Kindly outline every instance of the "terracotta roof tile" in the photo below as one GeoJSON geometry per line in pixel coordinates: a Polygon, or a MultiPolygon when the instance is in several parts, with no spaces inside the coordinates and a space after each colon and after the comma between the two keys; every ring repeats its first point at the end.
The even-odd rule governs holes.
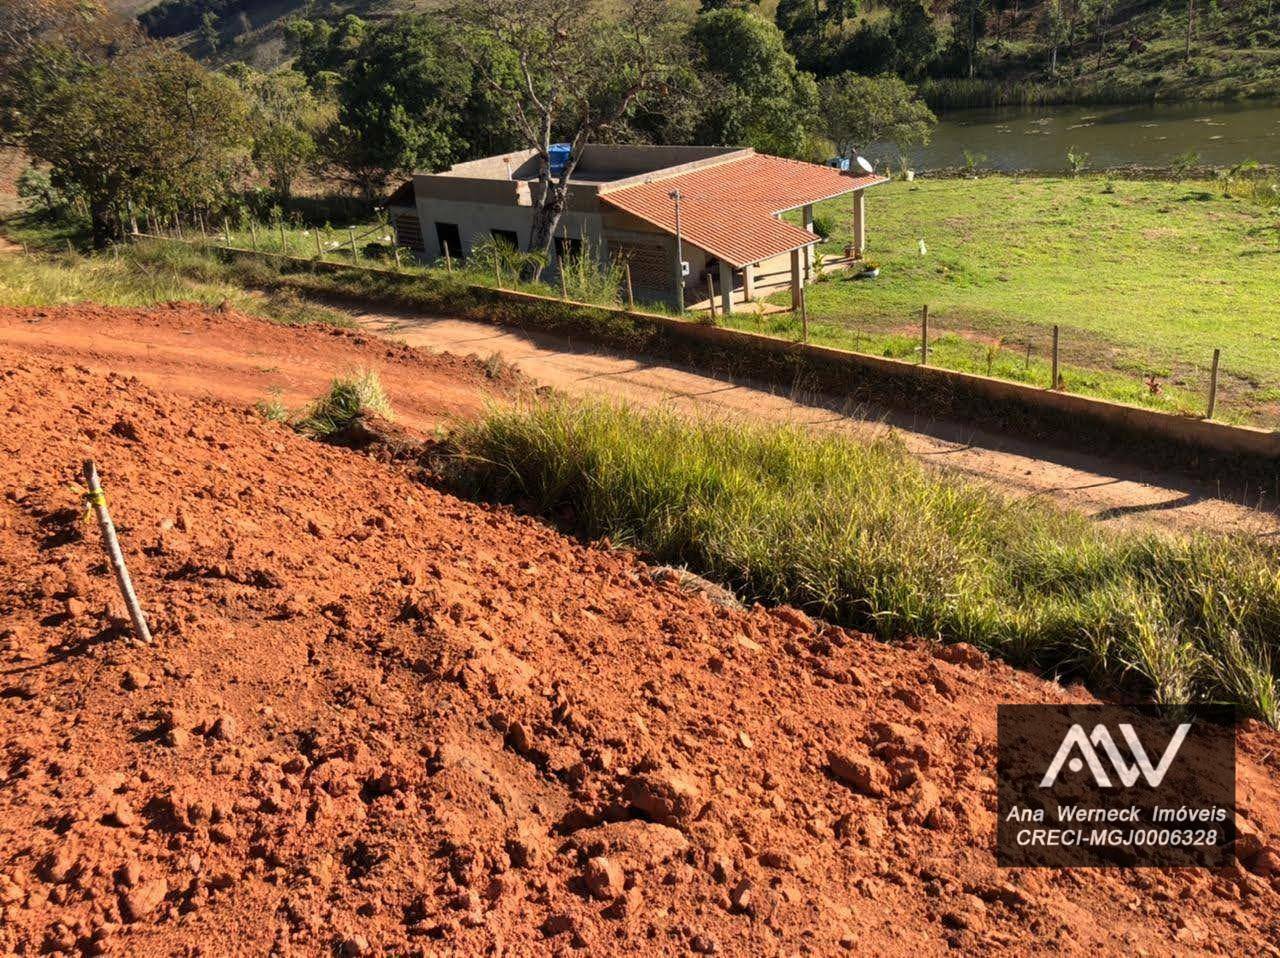
{"type": "Polygon", "coordinates": [[[775,214],[887,181],[883,176],[871,175],[853,177],[829,167],[760,154],[752,154],[665,177],[658,174],[650,181],[601,191],[600,200],[674,234],[675,230],[675,204],[670,195],[673,190],[680,189],[681,238],[737,268],[817,242],[814,234],[777,218],[775,214]]]}

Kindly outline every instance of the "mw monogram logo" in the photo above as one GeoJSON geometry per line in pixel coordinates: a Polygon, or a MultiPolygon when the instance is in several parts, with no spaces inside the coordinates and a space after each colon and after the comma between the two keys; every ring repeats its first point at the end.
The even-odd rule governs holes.
{"type": "Polygon", "coordinates": [[[1131,724],[1121,723],[1118,728],[1134,759],[1133,765],[1126,760],[1106,726],[1102,724],[1095,725],[1091,734],[1086,735],[1082,724],[1073,724],[1067,733],[1040,783],[1041,789],[1055,785],[1064,763],[1071,772],[1079,772],[1087,765],[1097,785],[1102,788],[1110,788],[1114,785],[1098,753],[1098,749],[1105,753],[1119,782],[1126,788],[1134,785],[1141,775],[1153,789],[1161,784],[1191,727],[1191,723],[1179,724],[1158,764],[1153,767],[1145,749],[1131,724]],[[1072,756],[1073,750],[1080,752],[1078,756],[1072,756]]]}

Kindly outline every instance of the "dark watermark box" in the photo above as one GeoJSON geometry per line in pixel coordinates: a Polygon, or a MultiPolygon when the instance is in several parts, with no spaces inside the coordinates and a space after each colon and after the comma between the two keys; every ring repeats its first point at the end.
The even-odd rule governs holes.
{"type": "Polygon", "coordinates": [[[1234,713],[1222,708],[1089,705],[1003,705],[998,707],[998,804],[997,861],[1004,867],[1227,867],[1233,862],[1235,835],[1235,762],[1234,713]]]}

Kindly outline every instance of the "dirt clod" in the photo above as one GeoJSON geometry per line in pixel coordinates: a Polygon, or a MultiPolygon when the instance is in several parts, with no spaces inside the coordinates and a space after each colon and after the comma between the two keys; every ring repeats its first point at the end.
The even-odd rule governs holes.
{"type": "Polygon", "coordinates": [[[602,900],[609,900],[615,898],[622,892],[624,878],[622,870],[618,864],[603,856],[598,856],[588,860],[583,872],[583,880],[590,894],[595,898],[602,900]]]}

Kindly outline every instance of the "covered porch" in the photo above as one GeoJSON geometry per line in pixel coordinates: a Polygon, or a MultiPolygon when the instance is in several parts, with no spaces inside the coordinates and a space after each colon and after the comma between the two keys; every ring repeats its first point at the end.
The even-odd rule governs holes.
{"type": "Polygon", "coordinates": [[[866,242],[865,190],[886,180],[876,175],[853,176],[827,167],[755,153],[735,160],[601,192],[601,204],[660,230],[668,239],[670,289],[680,306],[726,315],[788,287],[793,309],[803,302],[804,285],[813,279],[816,245],[822,240],[814,231],[814,207],[819,202],[851,194],[850,253],[843,266],[862,257],[866,242]],[[798,222],[783,216],[798,213],[798,222]]]}
{"type": "MultiPolygon", "coordinates": [[[[805,204],[799,207],[803,228],[810,238],[803,244],[767,259],[735,266],[723,257],[716,257],[715,267],[703,271],[701,284],[686,282],[685,308],[692,312],[703,312],[711,316],[731,314],[739,310],[767,314],[799,309],[805,286],[816,278],[818,266],[816,247],[821,240],[814,232],[814,204],[805,204]],[[790,291],[790,305],[785,307],[764,300],[786,288],[790,291]]],[[[824,275],[854,269],[862,259],[865,251],[865,190],[853,190],[850,255],[825,258],[820,267],[824,275]]],[[[773,215],[780,219],[783,213],[793,211],[785,210],[773,215]]]]}

